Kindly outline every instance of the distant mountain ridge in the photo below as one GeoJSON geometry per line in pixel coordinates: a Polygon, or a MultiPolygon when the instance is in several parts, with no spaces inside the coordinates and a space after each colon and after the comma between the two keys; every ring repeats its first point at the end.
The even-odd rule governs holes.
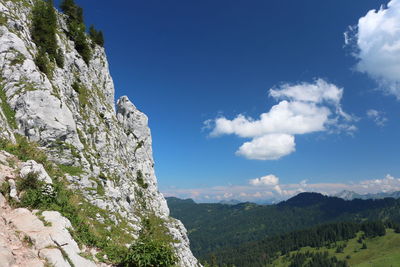
{"type": "Polygon", "coordinates": [[[389,198],[393,198],[397,199],[400,198],[400,191],[388,192],[381,192],[373,194],[372,193],[364,194],[359,194],[353,191],[345,190],[342,191],[334,195],[333,196],[341,198],[346,200],[361,199],[378,199],[389,198]]]}
{"type": "Polygon", "coordinates": [[[243,202],[235,199],[230,199],[232,200],[223,200],[219,202],[220,204],[231,205],[235,205],[243,202]]]}

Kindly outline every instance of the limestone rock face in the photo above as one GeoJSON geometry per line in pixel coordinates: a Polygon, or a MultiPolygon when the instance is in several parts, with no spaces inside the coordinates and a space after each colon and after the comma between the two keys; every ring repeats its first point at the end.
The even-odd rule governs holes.
{"type": "MultiPolygon", "coordinates": [[[[92,204],[106,211],[109,218],[118,226],[124,219],[127,223],[126,234],[137,237],[143,227],[143,218],[148,214],[153,214],[163,219],[175,241],[174,245],[180,266],[198,266],[197,260],[192,255],[184,226],[178,221],[170,217],[166,201],[157,188],[152,151],[152,141],[147,116],[136,108],[134,104],[125,96],[121,97],[115,106],[113,81],[110,75],[107,60],[104,49],[97,45],[92,45],[92,58],[87,65],[75,49],[75,45],[64,33],[68,31],[64,15],[58,13],[58,27],[57,35],[58,45],[64,57],[64,65],[61,69],[54,63],[51,75],[44,75],[34,63],[38,50],[32,39],[30,32],[31,24],[31,11],[35,1],[29,0],[12,1],[0,0],[0,13],[4,18],[0,24],[0,102],[0,137],[16,142],[16,134],[24,136],[40,145],[52,161],[62,165],[79,168],[80,172],[72,172],[67,176],[71,188],[80,192],[92,204]],[[12,118],[3,107],[8,106],[15,114],[12,118]]],[[[50,183],[52,177],[45,177],[40,166],[35,162],[27,162],[20,171],[22,177],[35,168],[41,180],[50,183]]],[[[56,262],[59,258],[59,253],[50,249],[42,252],[56,262]]],[[[105,220],[104,215],[98,214],[94,219],[101,222],[105,220]]]]}

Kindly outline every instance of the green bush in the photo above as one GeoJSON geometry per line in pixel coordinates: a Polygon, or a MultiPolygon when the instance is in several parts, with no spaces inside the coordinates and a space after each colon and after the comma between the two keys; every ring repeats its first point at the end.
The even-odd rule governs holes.
{"type": "Polygon", "coordinates": [[[60,49],[58,49],[55,57],[56,64],[61,68],[65,67],[64,66],[65,61],[62,50],[60,49]]]}
{"type": "Polygon", "coordinates": [[[55,196],[52,185],[47,184],[39,180],[36,173],[30,173],[23,179],[18,180],[17,187],[18,191],[23,192],[21,199],[21,203],[20,203],[23,207],[38,208],[46,208],[51,206],[55,201],[55,196]]]}
{"type": "Polygon", "coordinates": [[[47,55],[48,55],[43,49],[39,49],[39,51],[34,60],[35,63],[38,67],[40,71],[49,76],[51,76],[53,70],[50,64],[50,61],[47,55]]]}
{"type": "Polygon", "coordinates": [[[154,267],[173,266],[177,263],[177,259],[172,248],[170,244],[160,242],[156,240],[146,237],[142,237],[137,240],[130,248],[122,263],[122,266],[127,267],[154,267]]]}

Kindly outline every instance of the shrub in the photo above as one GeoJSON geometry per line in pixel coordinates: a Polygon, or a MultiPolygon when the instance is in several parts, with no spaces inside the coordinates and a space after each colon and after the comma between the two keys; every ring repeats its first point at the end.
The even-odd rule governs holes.
{"type": "Polygon", "coordinates": [[[38,177],[36,173],[30,173],[23,179],[19,179],[17,183],[17,188],[19,192],[24,192],[21,199],[21,205],[25,207],[38,208],[45,208],[50,207],[52,203],[54,203],[55,199],[55,195],[53,191],[53,187],[50,185],[38,180],[38,177]]]}
{"type": "Polygon", "coordinates": [[[42,49],[39,49],[39,51],[34,60],[35,63],[39,70],[48,76],[50,76],[52,72],[52,69],[50,65],[50,61],[48,57],[46,52],[42,49]]]}
{"type": "Polygon", "coordinates": [[[15,115],[16,113],[11,107],[8,103],[7,100],[6,92],[4,90],[3,86],[0,85],[0,102],[1,100],[0,106],[3,111],[4,114],[10,127],[15,129],[17,128],[17,124],[15,119],[15,115]]]}
{"type": "Polygon", "coordinates": [[[89,64],[89,62],[92,56],[91,51],[91,50],[87,41],[86,36],[84,30],[76,30],[73,35],[72,38],[75,43],[75,47],[78,52],[82,57],[86,64],[89,64]]]}
{"type": "Polygon", "coordinates": [[[145,237],[142,237],[137,240],[130,248],[122,263],[122,266],[129,267],[156,267],[171,266],[176,265],[177,259],[172,248],[170,244],[160,242],[156,240],[145,237]]]}
{"type": "Polygon", "coordinates": [[[65,67],[64,66],[65,61],[64,58],[63,53],[61,49],[58,49],[55,57],[56,64],[61,68],[65,67]]]}

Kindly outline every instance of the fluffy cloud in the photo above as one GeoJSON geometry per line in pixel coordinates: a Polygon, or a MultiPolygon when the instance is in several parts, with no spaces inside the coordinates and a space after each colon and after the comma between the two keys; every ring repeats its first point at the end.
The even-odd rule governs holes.
{"type": "Polygon", "coordinates": [[[236,155],[244,156],[249,159],[262,160],[274,160],[278,159],[295,151],[295,145],[294,136],[286,134],[268,134],[263,136],[255,138],[251,142],[246,142],[240,147],[236,153],[236,155]]]}
{"type": "Polygon", "coordinates": [[[366,73],[376,80],[379,84],[386,92],[394,95],[400,100],[400,8],[400,0],[391,0],[386,7],[382,6],[379,10],[371,10],[364,16],[360,18],[356,27],[350,27],[350,32],[345,33],[345,40],[346,44],[355,45],[356,47],[354,55],[358,60],[356,68],[358,71],[366,73]]]}
{"type": "Polygon", "coordinates": [[[368,180],[362,181],[360,184],[362,188],[362,189],[358,191],[367,192],[373,191],[372,192],[374,193],[379,192],[383,192],[400,191],[400,180],[399,178],[395,178],[391,175],[389,174],[384,178],[380,179],[368,180]]]}
{"type": "Polygon", "coordinates": [[[318,103],[322,102],[327,101],[334,103],[335,105],[339,105],[343,93],[343,89],[340,89],[334,85],[330,84],[325,81],[321,79],[317,79],[314,84],[306,83],[302,83],[295,85],[286,84],[282,85],[279,89],[271,89],[269,94],[273,97],[277,99],[285,99],[287,98],[299,101],[318,103]]]}
{"type": "Polygon", "coordinates": [[[381,127],[385,126],[386,123],[388,119],[385,117],[383,112],[372,109],[371,109],[366,112],[368,118],[372,120],[373,120],[376,125],[381,127]]]}
{"type": "Polygon", "coordinates": [[[258,178],[252,179],[249,180],[249,184],[256,186],[261,186],[259,185],[266,186],[271,186],[279,184],[279,178],[272,174],[258,178]]]}
{"type": "Polygon", "coordinates": [[[245,143],[237,150],[236,154],[243,156],[249,159],[266,160],[276,160],[295,151],[295,135],[324,131],[329,130],[346,131],[350,132],[356,130],[355,126],[349,123],[354,119],[342,110],[340,103],[343,93],[343,89],[327,82],[322,79],[317,79],[314,83],[284,84],[277,88],[273,88],[269,90],[269,95],[279,102],[275,105],[267,112],[260,115],[259,119],[255,119],[239,114],[233,119],[228,119],[224,117],[220,117],[213,120],[208,120],[204,123],[212,130],[209,136],[216,137],[228,134],[234,134],[243,138],[251,138],[251,140],[245,143]]]}

